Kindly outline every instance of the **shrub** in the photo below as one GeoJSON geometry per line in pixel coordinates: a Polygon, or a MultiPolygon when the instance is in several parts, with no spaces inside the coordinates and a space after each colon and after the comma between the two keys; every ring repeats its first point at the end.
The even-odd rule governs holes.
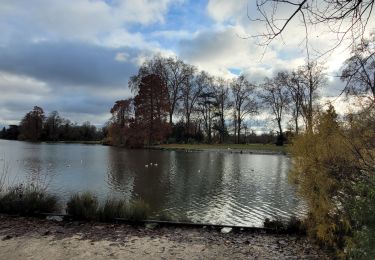
{"type": "Polygon", "coordinates": [[[91,193],[89,192],[85,192],[81,194],[77,193],[71,196],[67,204],[67,208],[66,210],[68,214],[73,216],[75,218],[79,219],[92,220],[96,218],[97,217],[98,209],[98,202],[97,198],[91,193]]]}
{"type": "Polygon", "coordinates": [[[97,198],[93,194],[89,192],[85,192],[81,194],[73,194],[67,204],[67,213],[73,217],[77,219],[87,220],[91,220],[110,221],[116,218],[121,218],[132,221],[139,221],[147,219],[149,215],[150,210],[149,205],[142,200],[136,200],[128,204],[125,200],[111,198],[107,199],[102,205],[99,205],[97,198]]]}
{"type": "Polygon", "coordinates": [[[283,222],[280,218],[275,218],[277,219],[272,220],[268,218],[266,218],[264,222],[264,227],[267,228],[275,230],[281,230],[285,229],[285,226],[283,222]]]}
{"type": "Polygon", "coordinates": [[[355,231],[353,233],[353,237],[347,240],[349,252],[349,255],[354,259],[375,259],[375,215],[374,217],[375,209],[375,173],[368,183],[364,183],[357,186],[358,195],[354,198],[349,201],[347,205],[353,221],[353,227],[355,231]]]}
{"type": "Polygon", "coordinates": [[[136,200],[131,202],[128,208],[127,217],[125,217],[129,220],[136,221],[144,220],[147,219],[150,213],[150,208],[148,204],[142,200],[136,200]]]}
{"type": "Polygon", "coordinates": [[[303,234],[306,232],[303,222],[299,219],[294,216],[292,216],[288,221],[280,219],[282,218],[277,217],[276,219],[272,220],[268,218],[266,218],[264,222],[264,226],[265,228],[269,228],[278,231],[284,231],[288,233],[303,234]]]}
{"type": "Polygon", "coordinates": [[[7,192],[0,198],[0,212],[8,214],[16,214],[28,216],[30,215],[34,215],[38,213],[51,213],[59,210],[58,203],[56,196],[46,193],[46,191],[37,186],[32,185],[25,185],[21,184],[14,187],[9,188],[7,192]]]}
{"type": "Polygon", "coordinates": [[[308,204],[309,214],[305,222],[308,234],[314,237],[320,242],[334,250],[339,258],[347,258],[349,249],[354,253],[356,247],[367,247],[365,245],[374,241],[370,239],[371,223],[374,223],[374,209],[368,196],[362,196],[356,187],[369,184],[369,177],[374,175],[375,159],[375,132],[373,127],[375,123],[375,106],[359,113],[350,115],[345,123],[338,121],[334,108],[331,105],[327,111],[319,114],[315,120],[313,130],[297,137],[290,148],[294,158],[294,163],[290,174],[291,180],[298,185],[299,192],[308,204]],[[361,202],[361,198],[364,198],[365,203],[361,202]],[[352,214],[354,208],[356,213],[352,214]]]}
{"type": "Polygon", "coordinates": [[[128,214],[127,204],[124,200],[116,199],[110,198],[112,199],[107,199],[105,203],[99,208],[98,213],[99,220],[104,221],[110,221],[116,218],[127,218],[128,214]]]}

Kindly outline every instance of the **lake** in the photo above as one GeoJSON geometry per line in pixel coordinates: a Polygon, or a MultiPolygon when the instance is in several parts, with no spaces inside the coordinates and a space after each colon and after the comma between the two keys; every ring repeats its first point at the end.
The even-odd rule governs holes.
{"type": "Polygon", "coordinates": [[[58,195],[64,202],[72,193],[82,191],[93,191],[101,201],[108,197],[119,197],[127,199],[142,199],[150,205],[154,218],[161,214],[177,219],[182,218],[201,223],[255,226],[262,226],[264,219],[278,217],[286,219],[291,216],[300,216],[305,214],[305,204],[296,194],[295,187],[288,182],[288,173],[290,166],[290,159],[284,155],[245,154],[222,152],[198,152],[147,150],[134,150],[98,145],[47,143],[34,143],[0,140],[0,175],[3,168],[6,168],[8,183],[13,184],[29,181],[48,184],[48,190],[58,195]]]}

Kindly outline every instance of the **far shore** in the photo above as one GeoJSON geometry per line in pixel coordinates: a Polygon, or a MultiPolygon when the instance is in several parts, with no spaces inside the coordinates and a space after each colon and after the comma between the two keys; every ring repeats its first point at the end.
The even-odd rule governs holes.
{"type": "Polygon", "coordinates": [[[217,152],[234,153],[257,154],[287,154],[287,146],[277,146],[273,144],[160,144],[162,145],[150,146],[145,147],[149,149],[164,150],[189,151],[208,151],[217,152]]]}
{"type": "MultiPolygon", "coordinates": [[[[163,144],[157,145],[145,146],[141,149],[160,150],[183,151],[205,151],[226,153],[261,154],[271,154],[269,155],[281,154],[285,155],[288,154],[288,145],[281,146],[277,146],[274,144],[260,144],[256,143],[250,144],[238,144],[224,143],[222,144],[163,144]]],[[[108,145],[101,140],[96,141],[44,141],[44,143],[57,144],[78,144],[101,145],[108,145]]]]}

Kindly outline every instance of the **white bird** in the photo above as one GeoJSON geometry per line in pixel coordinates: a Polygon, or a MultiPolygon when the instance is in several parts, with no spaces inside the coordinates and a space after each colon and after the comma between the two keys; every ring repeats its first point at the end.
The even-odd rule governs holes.
{"type": "Polygon", "coordinates": [[[146,163],[145,167],[148,168],[148,165],[146,163]]]}
{"type": "Polygon", "coordinates": [[[150,163],[150,166],[154,165],[152,164],[154,163],[150,163]]]}
{"type": "Polygon", "coordinates": [[[200,173],[200,170],[198,170],[198,173],[200,173]]]}
{"type": "Polygon", "coordinates": [[[159,165],[157,163],[153,163],[155,164],[153,165],[157,167],[159,165]]]}

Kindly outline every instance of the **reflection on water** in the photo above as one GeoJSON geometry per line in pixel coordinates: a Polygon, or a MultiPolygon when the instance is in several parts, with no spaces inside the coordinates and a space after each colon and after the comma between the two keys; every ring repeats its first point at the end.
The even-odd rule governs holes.
{"type": "Polygon", "coordinates": [[[197,222],[203,222],[242,225],[260,226],[266,217],[286,217],[304,214],[304,205],[296,195],[294,188],[288,182],[287,175],[290,161],[286,156],[276,155],[234,154],[210,152],[187,152],[144,150],[131,150],[95,145],[69,144],[40,144],[0,140],[0,162],[0,168],[5,163],[9,164],[8,177],[14,183],[22,181],[40,181],[49,183],[49,190],[56,193],[65,200],[74,192],[88,190],[95,192],[101,200],[107,197],[118,197],[129,199],[140,198],[147,202],[155,215],[163,214],[178,218],[187,218],[197,222]]]}

